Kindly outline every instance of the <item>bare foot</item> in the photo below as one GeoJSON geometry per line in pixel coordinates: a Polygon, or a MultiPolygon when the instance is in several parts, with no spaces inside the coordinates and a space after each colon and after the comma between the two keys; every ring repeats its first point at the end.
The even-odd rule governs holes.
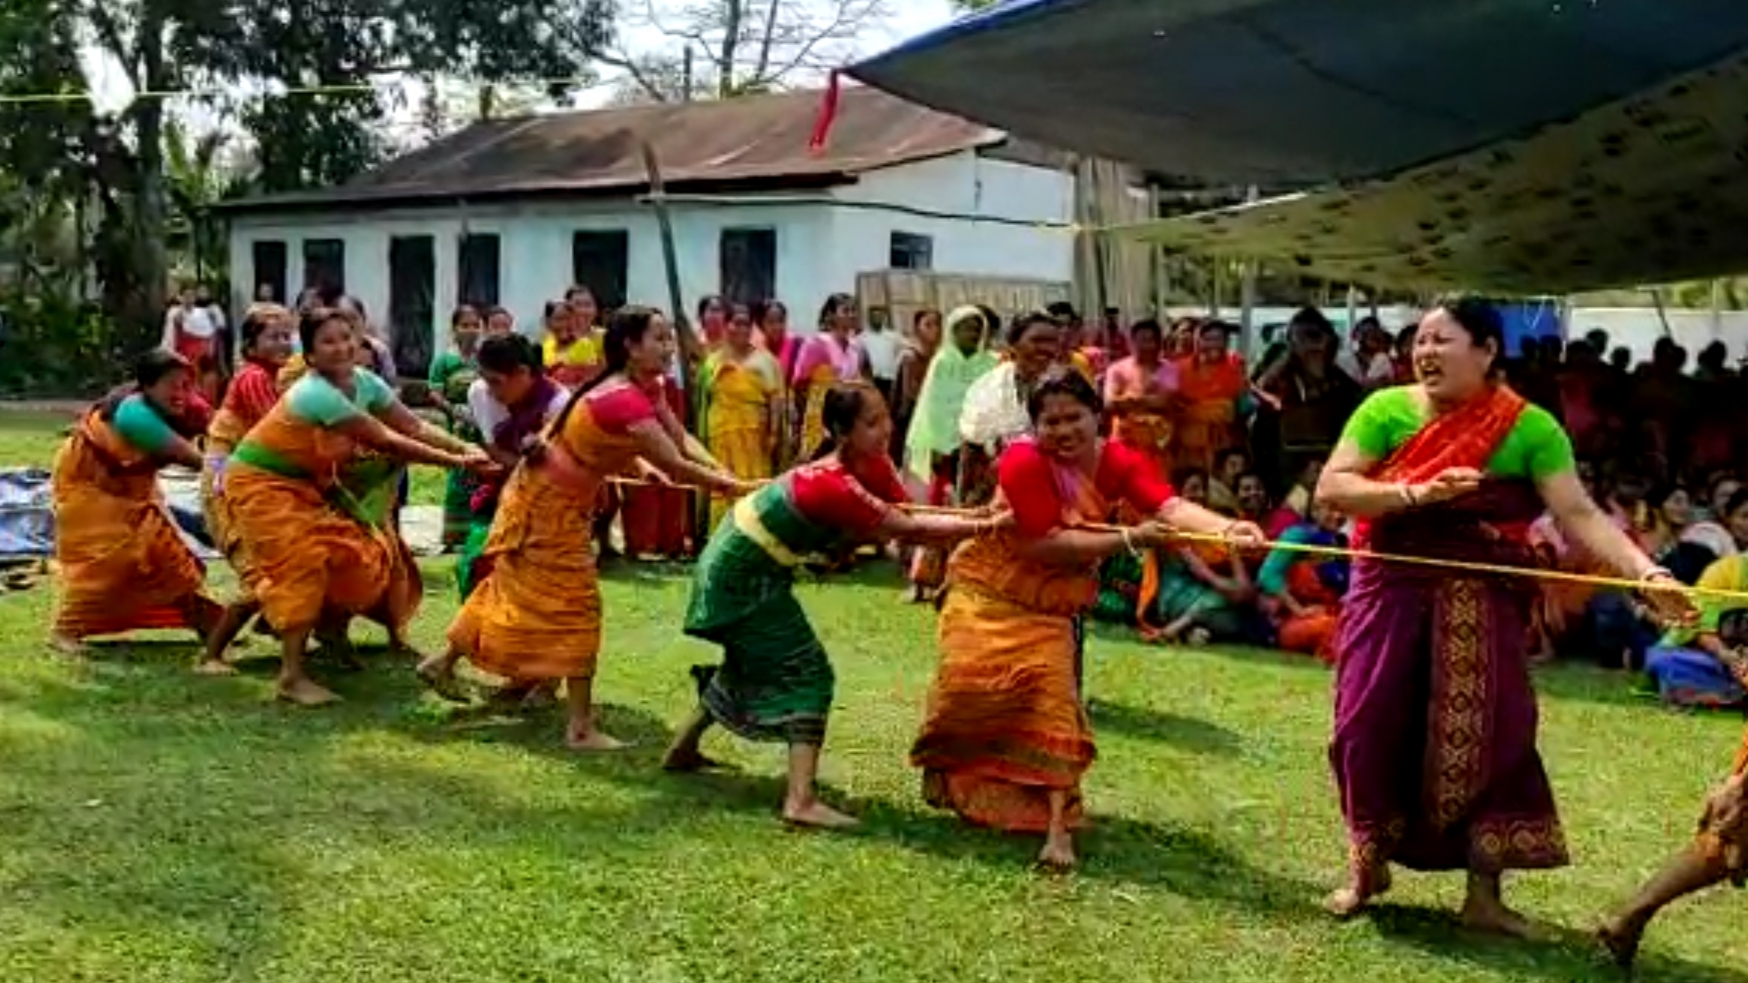
{"type": "Polygon", "coordinates": [[[198,675],[213,677],[232,676],[237,674],[237,668],[222,659],[204,658],[194,667],[194,672],[198,675]]]}
{"type": "Polygon", "coordinates": [[[1631,969],[1636,960],[1645,926],[1628,918],[1616,916],[1607,919],[1598,927],[1595,934],[1598,941],[1606,949],[1617,966],[1623,969],[1631,969]]]}
{"type": "Polygon", "coordinates": [[[416,674],[423,684],[433,692],[448,701],[461,704],[471,703],[470,698],[460,685],[455,675],[453,666],[440,657],[433,657],[420,663],[416,669],[416,674]]]}
{"type": "Polygon", "coordinates": [[[1324,909],[1339,920],[1351,919],[1365,910],[1372,900],[1388,892],[1392,886],[1392,879],[1388,866],[1384,865],[1363,874],[1350,874],[1350,883],[1327,896],[1324,902],[1324,909]]]}
{"type": "Polygon", "coordinates": [[[88,653],[88,648],[82,641],[64,635],[56,634],[50,637],[49,644],[56,654],[66,658],[75,659],[84,658],[88,653]]]}
{"type": "Polygon", "coordinates": [[[582,732],[573,730],[567,733],[566,744],[571,750],[593,752],[608,752],[620,750],[630,747],[627,743],[612,737],[597,729],[592,729],[582,732]]]}
{"type": "Polygon", "coordinates": [[[340,702],[340,697],[306,677],[299,677],[292,680],[280,680],[277,689],[278,698],[303,707],[320,707],[340,702]]]}
{"type": "Polygon", "coordinates": [[[1536,932],[1529,921],[1497,900],[1482,900],[1471,898],[1465,901],[1461,914],[1461,921],[1464,926],[1472,930],[1522,939],[1534,939],[1536,932]]]}
{"type": "Polygon", "coordinates": [[[1189,629],[1184,636],[1184,643],[1192,647],[1200,647],[1208,645],[1212,639],[1211,631],[1200,626],[1189,629]]]}
{"type": "Polygon", "coordinates": [[[664,758],[662,766],[665,771],[677,773],[693,773],[724,768],[723,764],[710,758],[694,748],[682,749],[676,748],[670,750],[664,758]]]}
{"type": "Polygon", "coordinates": [[[830,830],[855,828],[860,821],[846,814],[834,810],[815,800],[803,805],[786,804],[783,811],[783,822],[795,827],[830,830]]]}
{"type": "Polygon", "coordinates": [[[1072,838],[1064,837],[1048,837],[1037,858],[1039,867],[1049,872],[1064,873],[1071,871],[1078,865],[1078,859],[1074,849],[1072,838]]]}

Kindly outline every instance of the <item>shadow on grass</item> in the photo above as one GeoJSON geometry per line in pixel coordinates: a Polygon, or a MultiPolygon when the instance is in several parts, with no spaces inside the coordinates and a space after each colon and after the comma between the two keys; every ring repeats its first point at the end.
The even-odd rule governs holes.
{"type": "MultiPolygon", "coordinates": [[[[1087,830],[1076,838],[1081,864],[1074,876],[1094,881],[1108,881],[1160,890],[1187,898],[1240,908],[1255,916],[1276,921],[1304,921],[1325,917],[1317,903],[1320,893],[1318,886],[1251,866],[1209,831],[1115,816],[1091,816],[1087,830]]],[[[864,820],[865,835],[882,837],[919,853],[954,860],[971,860],[1003,868],[1024,869],[1033,865],[1042,837],[1006,834],[969,825],[952,814],[877,800],[850,804],[864,820]]]]}
{"type": "Polygon", "coordinates": [[[1243,746],[1238,735],[1214,723],[1147,707],[1135,707],[1093,697],[1088,702],[1088,712],[1095,732],[1110,732],[1123,736],[1156,741],[1193,752],[1227,757],[1238,756],[1243,746]]]}
{"type": "MultiPolygon", "coordinates": [[[[1553,983],[1590,979],[1624,979],[1628,976],[1617,969],[1588,932],[1542,923],[1536,925],[1541,937],[1530,941],[1501,938],[1465,929],[1453,912],[1418,907],[1380,905],[1373,909],[1369,917],[1385,939],[1421,950],[1430,955],[1465,962],[1513,978],[1538,974],[1553,983]]],[[[1748,983],[1748,972],[1666,956],[1647,946],[1630,977],[1638,983],[1748,983]]]]}

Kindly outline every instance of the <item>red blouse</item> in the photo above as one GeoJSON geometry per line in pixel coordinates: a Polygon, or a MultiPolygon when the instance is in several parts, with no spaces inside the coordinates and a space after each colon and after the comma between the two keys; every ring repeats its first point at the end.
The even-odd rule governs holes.
{"type": "Polygon", "coordinates": [[[839,528],[861,538],[874,533],[885,519],[892,505],[909,501],[908,493],[892,461],[883,456],[868,461],[853,471],[837,459],[798,467],[790,475],[790,488],[794,507],[805,518],[820,525],[839,528]]]}
{"type": "Polygon", "coordinates": [[[629,383],[611,383],[600,388],[588,392],[581,397],[587,405],[594,423],[605,433],[622,436],[639,423],[658,418],[654,395],[642,387],[629,383]]]}
{"type": "Polygon", "coordinates": [[[235,376],[227,389],[222,406],[241,418],[247,425],[252,425],[267,415],[280,398],[276,383],[276,372],[257,362],[249,361],[235,376]]]}
{"type": "MultiPolygon", "coordinates": [[[[1073,482],[1087,480],[1084,474],[1056,463],[1029,438],[1012,443],[1004,452],[999,463],[998,481],[1014,517],[1016,533],[1027,538],[1042,538],[1064,524],[1064,510],[1075,503],[1073,482]]],[[[1149,459],[1119,442],[1104,442],[1093,478],[1093,487],[1106,502],[1121,499],[1143,514],[1153,515],[1176,494],[1149,459]]]]}

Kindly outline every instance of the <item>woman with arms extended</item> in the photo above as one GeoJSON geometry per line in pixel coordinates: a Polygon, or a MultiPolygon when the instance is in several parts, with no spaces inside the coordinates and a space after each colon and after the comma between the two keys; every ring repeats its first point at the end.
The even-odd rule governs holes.
{"type": "Polygon", "coordinates": [[[866,542],[892,539],[946,543],[995,527],[996,519],[912,515],[893,507],[909,499],[888,454],[893,423],[882,398],[870,384],[839,383],[825,394],[822,418],[829,434],[821,455],[736,504],[729,518],[712,538],[698,566],[685,625],[686,633],[723,646],[725,663],[716,670],[699,670],[703,683],[698,707],[683,725],[665,760],[669,771],[694,771],[711,765],[698,748],[705,730],[716,723],[749,740],[787,743],[790,752],[788,786],[782,812],[785,821],[802,826],[843,827],[855,821],[819,802],[816,791],[818,763],[835,688],[830,660],[793,594],[795,570],[809,555],[837,553],[866,542]]]}
{"type": "MultiPolygon", "coordinates": [[[[226,467],[225,490],[234,528],[250,561],[241,573],[266,619],[281,636],[283,662],[277,687],[278,697],[303,706],[324,705],[339,698],[306,675],[305,656],[308,639],[319,623],[363,615],[382,622],[398,642],[420,601],[420,581],[411,555],[394,531],[387,510],[359,500],[343,480],[343,473],[364,449],[389,459],[491,472],[497,468],[484,453],[417,419],[379,375],[358,366],[357,334],[346,315],[330,308],[306,312],[298,325],[308,369],[237,446],[226,467]]],[[[208,643],[207,665],[217,665],[224,646],[254,611],[254,605],[238,605],[227,611],[225,624],[208,643]]]]}
{"type": "MultiPolygon", "coordinates": [[[[245,363],[227,388],[222,404],[209,425],[201,478],[201,492],[204,517],[212,541],[241,579],[249,561],[231,519],[231,509],[224,493],[224,468],[232,451],[252,427],[268,414],[281,396],[275,381],[292,355],[294,330],[291,312],[276,305],[256,305],[246,313],[241,326],[241,353],[245,363]]],[[[197,671],[229,675],[229,664],[203,659],[197,671]]],[[[239,602],[253,610],[253,599],[246,596],[239,602]]]]}
{"type": "Polygon", "coordinates": [[[492,567],[449,627],[448,640],[458,656],[518,687],[564,680],[570,709],[565,743],[574,750],[614,750],[624,745],[599,729],[594,715],[593,684],[601,637],[601,601],[591,544],[592,512],[604,479],[631,471],[640,457],[673,480],[736,496],[756,487],[710,465],[707,451],[685,432],[661,396],[664,377],[675,351],[675,333],[657,310],[628,306],[612,314],[604,339],[605,372],[573,395],[506,485],[481,559],[492,567]]]}
{"type": "Polygon", "coordinates": [[[929,697],[927,717],[911,754],[911,764],[924,770],[924,795],[933,806],[952,809],[972,823],[1045,836],[1040,862],[1066,868],[1076,863],[1071,832],[1081,824],[1080,783],[1095,754],[1078,681],[1079,615],[1095,601],[1099,562],[1121,550],[1150,549],[1167,543],[1174,529],[1226,536],[1237,545],[1261,545],[1261,531],[1180,500],[1147,460],[1133,450],[1097,437],[1101,403],[1092,385],[1077,373],[1067,372],[1047,378],[1029,393],[1028,407],[1037,435],[1016,440],[1001,454],[996,508],[1012,509],[1012,527],[961,546],[950,561],[939,625],[941,660],[929,697]],[[1100,532],[1078,526],[1102,521],[1119,499],[1149,519],[1138,527],[1100,532]]]}
{"type": "MultiPolygon", "coordinates": [[[[1536,583],[1526,578],[1483,576],[1361,559],[1354,564],[1334,646],[1337,667],[1334,732],[1330,754],[1350,841],[1348,882],[1326,901],[1332,914],[1350,917],[1390,886],[1391,863],[1421,870],[1464,870],[1469,874],[1463,921],[1475,928],[1525,936],[1529,924],[1501,900],[1501,877],[1506,870],[1554,868],[1569,861],[1564,836],[1536,743],[1537,709],[1528,669],[1528,636],[1536,583]]],[[[1680,587],[1595,506],[1579,482],[1570,442],[1550,413],[1529,404],[1497,379],[1502,337],[1501,316],[1483,301],[1459,300],[1434,309],[1420,322],[1412,353],[1419,384],[1386,389],[1369,396],[1350,420],[1318,483],[1317,501],[1359,520],[1355,548],[1460,561],[1529,566],[1528,526],[1545,507],[1568,534],[1619,574],[1654,588],[1680,587]]],[[[1687,605],[1680,593],[1655,588],[1646,595],[1668,616],[1685,617],[1687,605]]]]}
{"type": "MultiPolygon", "coordinates": [[[[485,452],[510,475],[545,428],[563,409],[571,394],[545,374],[541,349],[520,334],[488,338],[480,347],[478,358],[480,376],[470,387],[468,402],[473,419],[490,438],[485,452]]],[[[504,477],[480,479],[471,503],[473,526],[458,558],[455,574],[461,602],[465,603],[491,566],[483,557],[503,489],[504,477]]],[[[447,699],[465,703],[468,696],[455,685],[454,670],[463,654],[451,645],[444,655],[428,660],[417,668],[421,680],[447,699]]]]}
{"type": "MultiPolygon", "coordinates": [[[[1604,921],[1597,935],[1619,965],[1629,968],[1635,960],[1645,931],[1657,914],[1671,903],[1728,881],[1738,887],[1748,883],[1748,737],[1745,733],[1727,779],[1706,797],[1694,840],[1674,856],[1629,901],[1604,921]]],[[[1710,672],[1729,680],[1739,699],[1742,680],[1748,679],[1748,602],[1719,595],[1724,591],[1739,595],[1748,591],[1748,558],[1737,554],[1716,561],[1699,580],[1698,587],[1719,593],[1701,597],[1702,617],[1685,635],[1691,658],[1710,660],[1710,672]]],[[[1748,527],[1748,491],[1737,491],[1730,501],[1728,516],[1733,530],[1748,527]]],[[[1653,649],[1653,668],[1661,654],[1653,649]]]]}
{"type": "Polygon", "coordinates": [[[204,406],[195,394],[195,369],[185,358],[167,350],[153,350],[136,363],[133,384],[106,397],[84,415],[55,456],[51,485],[55,531],[55,558],[63,581],[50,641],[69,656],[81,653],[85,639],[148,629],[192,628],[205,639],[221,616],[221,607],[204,593],[204,567],[187,546],[164,506],[157,482],[158,470],[171,463],[198,470],[203,462],[190,440],[198,433],[204,406]]]}

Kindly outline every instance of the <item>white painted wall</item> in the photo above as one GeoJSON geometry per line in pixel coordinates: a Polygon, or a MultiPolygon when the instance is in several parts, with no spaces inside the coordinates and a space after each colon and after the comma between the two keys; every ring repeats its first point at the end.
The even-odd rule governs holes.
{"type": "Polygon", "coordinates": [[[822,260],[833,283],[853,285],[858,273],[888,268],[892,232],[931,236],[934,272],[1072,281],[1074,269],[1073,233],[1067,226],[1073,214],[1074,181],[1066,173],[986,158],[968,152],[869,173],[855,184],[834,189],[833,196],[844,202],[894,204],[951,217],[930,217],[872,208],[843,207],[830,211],[832,252],[822,260]]]}
{"type": "MultiPolygon", "coordinates": [[[[888,267],[891,235],[895,231],[932,236],[935,271],[1070,280],[1073,268],[1072,234],[1067,230],[1012,222],[1066,223],[1072,211],[1073,179],[1058,172],[981,158],[969,151],[955,156],[894,167],[864,175],[860,182],[826,193],[756,196],[730,204],[676,202],[671,208],[682,291],[688,311],[720,286],[718,246],[722,229],[740,227],[777,229],[777,291],[798,330],[810,330],[826,295],[854,288],[856,274],[888,267]],[[836,205],[834,201],[898,205],[970,218],[938,218],[836,205]]],[[[365,303],[374,321],[386,325],[389,302],[389,241],[396,236],[429,235],[435,239],[436,351],[447,342],[447,313],[457,299],[457,245],[464,230],[500,236],[500,299],[527,332],[536,334],[542,307],[570,285],[572,233],[589,229],[626,229],[629,234],[628,294],[631,301],[670,306],[656,222],[647,207],[622,199],[608,202],[558,201],[486,206],[291,214],[245,214],[233,219],[229,241],[234,310],[246,306],[254,279],[252,243],[281,240],[287,248],[287,289],[294,297],[304,283],[303,241],[313,238],[345,241],[346,289],[365,303]]]]}

